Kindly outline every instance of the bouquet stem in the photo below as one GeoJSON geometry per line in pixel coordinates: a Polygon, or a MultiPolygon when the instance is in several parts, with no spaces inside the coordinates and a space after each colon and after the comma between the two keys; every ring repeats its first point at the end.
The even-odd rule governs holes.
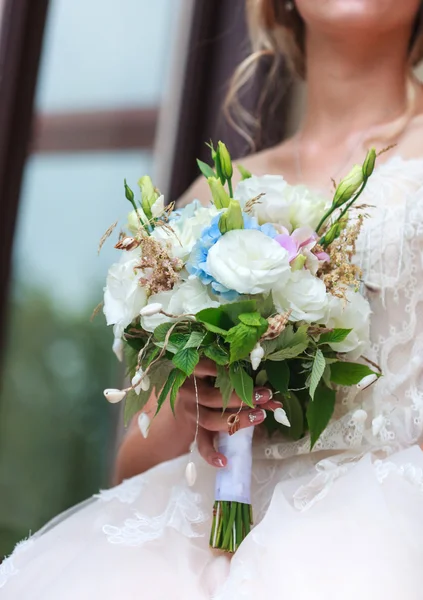
{"type": "Polygon", "coordinates": [[[210,546],[227,552],[234,553],[238,548],[243,540],[249,533],[253,523],[252,516],[252,505],[233,501],[216,501],[213,508],[213,520],[210,541],[210,546]]]}
{"type": "Polygon", "coordinates": [[[218,443],[219,451],[225,454],[228,462],[226,467],[218,472],[216,479],[216,488],[212,527],[210,538],[210,546],[228,552],[234,553],[250,531],[252,524],[252,509],[250,501],[252,457],[252,445],[253,427],[243,429],[231,436],[227,434],[220,434],[218,443]]]}

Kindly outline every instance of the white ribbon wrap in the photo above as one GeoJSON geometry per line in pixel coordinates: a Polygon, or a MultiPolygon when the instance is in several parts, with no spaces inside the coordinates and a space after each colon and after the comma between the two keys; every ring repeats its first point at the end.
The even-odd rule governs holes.
{"type": "Polygon", "coordinates": [[[218,437],[218,450],[227,457],[227,467],[217,470],[215,492],[215,499],[218,501],[233,501],[247,504],[251,504],[251,481],[252,459],[252,440],[254,431],[254,427],[247,427],[230,436],[226,433],[220,433],[218,437]]]}

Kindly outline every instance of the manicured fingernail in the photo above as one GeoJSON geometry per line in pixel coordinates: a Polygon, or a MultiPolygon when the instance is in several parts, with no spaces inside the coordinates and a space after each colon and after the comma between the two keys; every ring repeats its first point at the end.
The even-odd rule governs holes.
{"type": "Polygon", "coordinates": [[[266,411],[262,409],[256,409],[250,412],[249,411],[248,417],[251,424],[256,425],[263,422],[265,420],[266,416],[266,411]]]}
{"type": "Polygon", "coordinates": [[[273,391],[267,388],[257,388],[254,393],[254,400],[255,404],[262,404],[267,402],[272,399],[273,395],[273,391]]]}
{"type": "Polygon", "coordinates": [[[215,457],[212,461],[213,465],[219,468],[221,468],[225,467],[225,464],[221,457],[215,457]]]}

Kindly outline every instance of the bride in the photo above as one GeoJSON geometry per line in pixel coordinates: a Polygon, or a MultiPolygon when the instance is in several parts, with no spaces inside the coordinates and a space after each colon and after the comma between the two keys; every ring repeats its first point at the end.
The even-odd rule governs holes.
{"type": "MultiPolygon", "coordinates": [[[[285,54],[294,71],[306,78],[308,86],[306,109],[299,133],[285,143],[247,159],[244,166],[256,174],[282,173],[290,183],[302,183],[329,194],[331,177],[338,180],[354,162],[361,162],[371,144],[381,149],[396,143],[395,148],[384,154],[364,193],[368,218],[358,244],[358,258],[364,271],[363,288],[372,306],[372,344],[367,356],[381,366],[384,377],[358,396],[355,390],[340,390],[336,416],[311,452],[308,437],[297,442],[265,437],[258,426],[264,415],[262,408],[273,408],[268,390],[257,390],[253,474],[253,504],[257,524],[232,558],[214,553],[207,547],[216,468],[225,468],[226,458],[213,448],[214,433],[227,427],[209,377],[215,373],[206,361],[199,368],[201,408],[197,463],[198,480],[192,489],[185,482],[186,453],[194,435],[196,410],[191,382],[179,394],[176,419],[163,409],[144,440],[135,419],[120,450],[117,463],[118,486],[101,493],[47,525],[43,530],[20,544],[0,568],[0,598],[7,600],[94,600],[166,599],[265,600],[278,597],[304,599],[422,600],[423,594],[423,454],[421,450],[423,415],[423,92],[410,70],[423,55],[422,6],[419,0],[282,0],[251,0],[248,4],[254,44],[285,54]]],[[[203,184],[198,182],[185,198],[209,199],[203,184]]],[[[246,412],[243,426],[252,426],[246,412]]]]}

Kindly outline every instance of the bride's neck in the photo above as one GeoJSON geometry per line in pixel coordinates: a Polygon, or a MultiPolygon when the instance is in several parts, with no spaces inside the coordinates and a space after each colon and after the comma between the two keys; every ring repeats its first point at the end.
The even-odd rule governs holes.
{"type": "Polygon", "coordinates": [[[406,83],[408,75],[407,52],[409,32],[395,32],[395,36],[387,35],[385,39],[372,40],[371,46],[365,38],[360,39],[356,37],[349,44],[341,37],[333,39],[317,34],[307,34],[307,96],[306,109],[301,128],[301,137],[311,139],[327,139],[337,143],[371,127],[394,119],[404,112],[406,105],[406,83]]]}

